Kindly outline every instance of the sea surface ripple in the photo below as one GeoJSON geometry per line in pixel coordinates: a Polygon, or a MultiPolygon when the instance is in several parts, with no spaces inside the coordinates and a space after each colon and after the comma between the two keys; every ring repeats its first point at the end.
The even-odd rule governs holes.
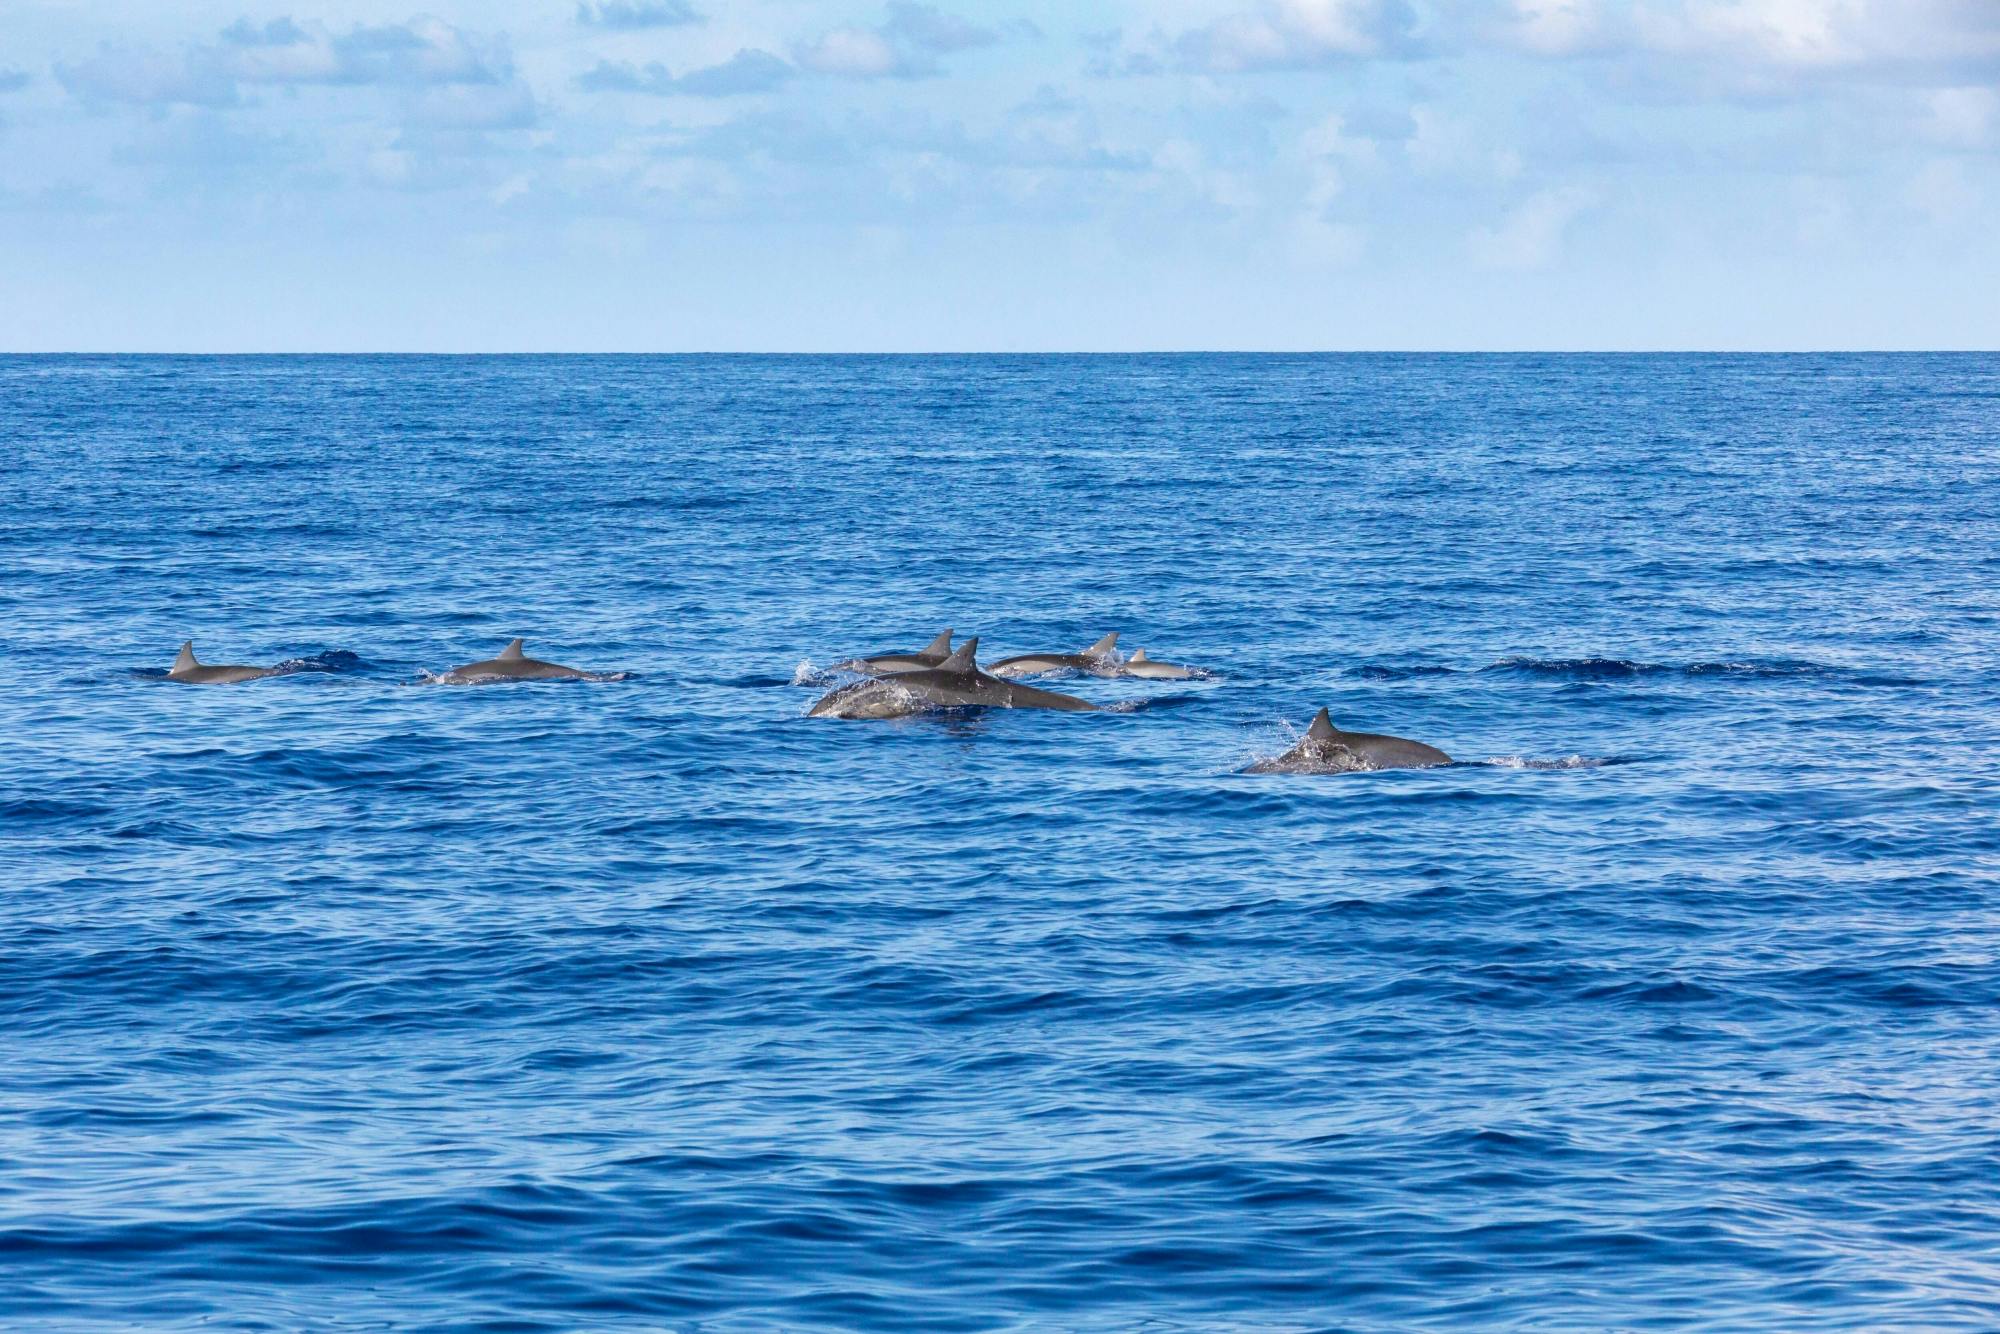
{"type": "Polygon", "coordinates": [[[0,358],[0,1324],[13,1328],[680,1329],[1994,1329],[2000,1322],[2000,367],[1996,356],[1219,356],[870,358],[0,358]],[[1117,709],[853,723],[805,718],[824,665],[856,652],[917,648],[947,624],[999,654],[1082,647],[1107,631],[1210,679],[1059,683],[1117,709]],[[1314,778],[1244,775],[1326,705],[1342,726],[1422,738],[1464,762],[1445,769],[1314,778]],[[530,653],[626,679],[504,686],[424,684],[523,635],[530,653]],[[289,663],[285,676],[221,689],[161,679],[186,637],[212,662],[289,663]]]}

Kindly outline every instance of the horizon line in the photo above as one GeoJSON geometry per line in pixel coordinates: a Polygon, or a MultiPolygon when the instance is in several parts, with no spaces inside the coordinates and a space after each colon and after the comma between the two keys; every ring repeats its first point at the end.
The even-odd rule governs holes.
{"type": "Polygon", "coordinates": [[[1669,347],[1641,348],[1537,347],[1499,348],[1385,347],[1381,348],[1143,348],[1121,349],[738,349],[665,350],[617,349],[261,349],[0,349],[0,357],[80,358],[85,357],[453,357],[619,357],[678,358],[727,357],[874,358],[1230,356],[1490,356],[1805,356],[2000,355],[2000,347],[1669,347]]]}

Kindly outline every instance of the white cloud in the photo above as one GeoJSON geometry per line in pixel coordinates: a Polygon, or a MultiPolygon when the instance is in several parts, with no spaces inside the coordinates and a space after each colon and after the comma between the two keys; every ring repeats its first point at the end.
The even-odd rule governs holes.
{"type": "Polygon", "coordinates": [[[642,67],[627,63],[603,61],[576,79],[577,86],[588,91],[642,93],[665,96],[675,95],[711,98],[747,95],[776,91],[797,74],[795,67],[771,53],[757,49],[739,49],[731,59],[678,76],[656,61],[642,67]]]}
{"type": "Polygon", "coordinates": [[[1346,167],[1375,163],[1378,153],[1374,140],[1349,135],[1344,118],[1334,114],[1319,121],[1299,136],[1298,149],[1305,183],[1304,204],[1311,227],[1322,230],[1329,226],[1328,211],[1346,186],[1346,167]]]}
{"type": "Polygon", "coordinates": [[[617,30],[637,30],[703,23],[703,17],[685,0],[598,0],[594,3],[584,0],[577,6],[576,19],[579,24],[617,30]]]}
{"type": "Polygon", "coordinates": [[[797,60],[800,65],[816,72],[859,78],[884,77],[906,72],[901,54],[880,31],[855,28],[838,28],[826,32],[797,52],[797,60]]]}
{"type": "Polygon", "coordinates": [[[1598,52],[1614,46],[1622,35],[1622,26],[1600,0],[1512,0],[1478,28],[1482,35],[1504,46],[1547,57],[1563,57],[1598,52]]]}
{"type": "Polygon", "coordinates": [[[1573,186],[1542,191],[1517,206],[1497,227],[1475,229],[1468,240],[1474,260],[1485,267],[1510,270],[1528,270],[1546,267],[1556,259],[1571,224],[1598,201],[1593,191],[1573,186]]]}
{"type": "Polygon", "coordinates": [[[245,86],[380,86],[405,88],[510,84],[516,77],[504,40],[482,38],[434,18],[418,18],[402,24],[362,25],[337,32],[318,22],[301,24],[282,17],[259,26],[242,20],[223,30],[218,39],[171,54],[107,44],[85,62],[56,66],[57,79],[75,96],[85,101],[164,105],[228,106],[240,101],[245,86]]]}
{"type": "Polygon", "coordinates": [[[1252,9],[1240,10],[1179,35],[1171,43],[1181,65],[1210,73],[1310,67],[1338,61],[1404,54],[1414,50],[1415,12],[1407,0],[1265,0],[1252,9]]]}
{"type": "Polygon", "coordinates": [[[796,49],[795,60],[800,67],[824,74],[861,79],[928,76],[940,72],[939,56],[993,44],[1000,34],[927,5],[904,0],[891,0],[886,21],[877,27],[844,26],[827,31],[796,49]]]}
{"type": "Polygon", "coordinates": [[[1635,11],[1636,40],[1649,51],[1687,59],[1721,61],[1755,69],[1798,74],[1846,72],[1898,78],[1934,76],[1946,70],[2000,69],[2000,5],[1988,0],[1682,0],[1675,4],[1654,4],[1635,11]]]}
{"type": "Polygon", "coordinates": [[[301,25],[283,18],[258,28],[242,20],[223,31],[221,43],[196,49],[190,59],[195,63],[211,63],[238,82],[278,84],[368,84],[417,85],[499,83],[512,76],[512,62],[503,40],[484,39],[435,18],[421,17],[405,23],[356,27],[336,33],[317,21],[301,25]]]}
{"type": "Polygon", "coordinates": [[[2000,0],[1623,0],[1434,0],[1448,20],[1442,27],[1453,46],[1473,52],[1494,47],[1547,58],[1603,56],[1641,63],[1650,78],[1691,79],[1704,86],[1769,95],[1836,80],[1972,83],[2000,77],[2000,0]]]}

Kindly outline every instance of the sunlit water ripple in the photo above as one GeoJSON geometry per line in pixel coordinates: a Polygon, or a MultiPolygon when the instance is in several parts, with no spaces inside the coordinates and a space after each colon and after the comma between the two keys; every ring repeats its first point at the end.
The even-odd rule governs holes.
{"type": "Polygon", "coordinates": [[[0,359],[0,1322],[18,1327],[991,1328],[1994,1328],[2000,1312],[2000,357],[1255,357],[0,359]],[[861,723],[806,719],[820,663],[923,643],[948,624],[1003,653],[1081,647],[1109,630],[1210,680],[1055,682],[1119,710],[861,723]],[[1465,761],[1447,769],[1313,778],[1244,775],[1326,704],[1341,725],[1425,739],[1465,761]],[[631,675],[615,682],[462,687],[423,683],[520,635],[540,657],[631,675]],[[187,636],[214,662],[290,662],[284,677],[207,690],[160,679],[187,636]]]}

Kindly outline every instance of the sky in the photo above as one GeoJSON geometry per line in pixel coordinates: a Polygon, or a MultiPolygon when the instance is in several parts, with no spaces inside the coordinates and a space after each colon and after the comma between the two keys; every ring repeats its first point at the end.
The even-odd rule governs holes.
{"type": "Polygon", "coordinates": [[[2000,0],[863,0],[328,0],[181,0],[176,4],[0,0],[0,351],[987,351],[1289,349],[1793,349],[2000,348],[2000,0]]]}

